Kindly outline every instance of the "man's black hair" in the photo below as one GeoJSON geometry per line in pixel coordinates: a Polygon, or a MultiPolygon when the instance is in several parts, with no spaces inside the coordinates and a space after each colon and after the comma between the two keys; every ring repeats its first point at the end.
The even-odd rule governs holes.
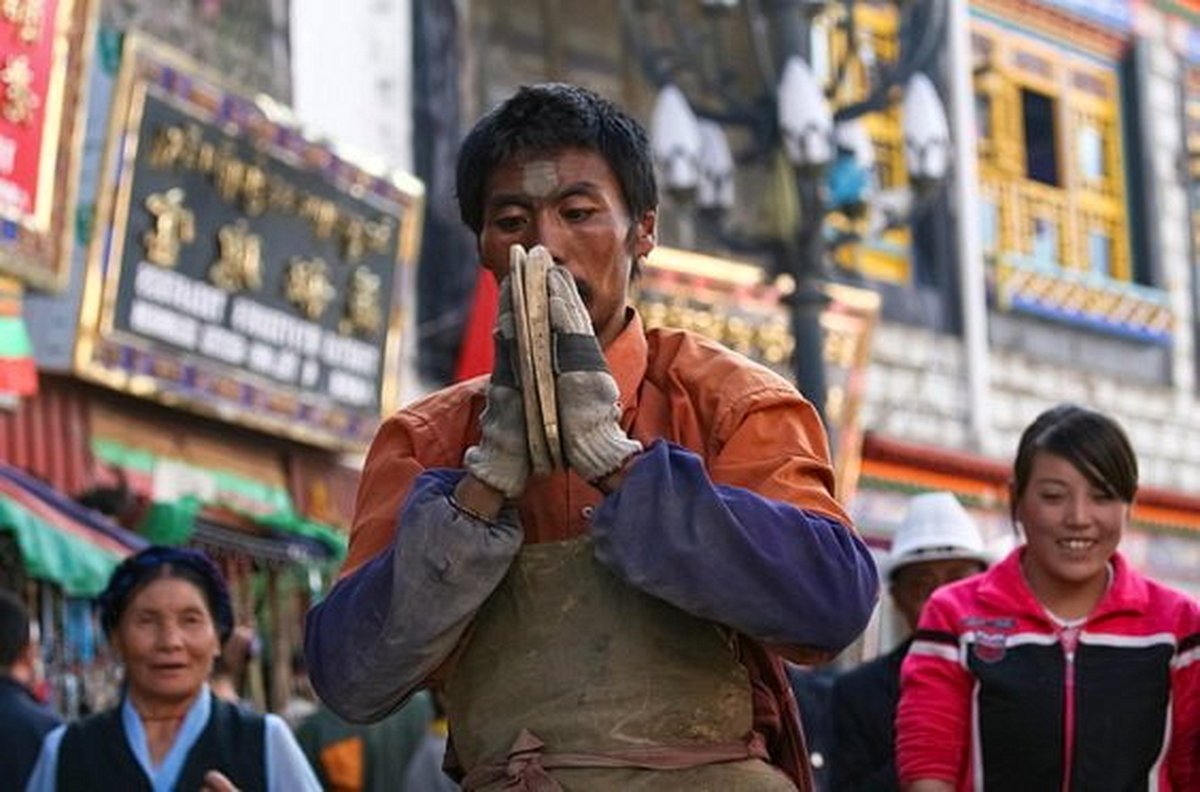
{"type": "Polygon", "coordinates": [[[597,152],[604,158],[614,173],[632,221],[636,223],[646,211],[657,207],[658,195],[649,140],[642,126],[613,103],[582,87],[560,83],[546,83],[520,88],[514,95],[480,119],[461,145],[457,166],[456,188],[462,221],[477,235],[482,231],[484,193],[488,178],[497,167],[515,157],[533,154],[552,154],[566,148],[580,148],[597,152]]]}
{"type": "Polygon", "coordinates": [[[7,669],[15,663],[30,642],[30,633],[28,613],[23,602],[12,592],[0,588],[0,669],[7,669]]]}

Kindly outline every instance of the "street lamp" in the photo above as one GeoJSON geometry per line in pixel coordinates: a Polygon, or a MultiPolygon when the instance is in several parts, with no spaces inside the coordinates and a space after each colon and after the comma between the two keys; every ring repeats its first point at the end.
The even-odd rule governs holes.
{"type": "Polygon", "coordinates": [[[808,175],[819,172],[831,161],[833,154],[833,119],[832,112],[808,64],[796,54],[787,60],[778,89],[778,123],[788,160],[808,175]]]}
{"type": "MultiPolygon", "coordinates": [[[[866,215],[869,234],[906,224],[915,209],[945,178],[951,155],[946,114],[932,82],[921,71],[932,66],[944,37],[948,0],[898,0],[902,32],[898,59],[884,64],[863,46],[856,28],[855,0],[775,0],[769,1],[701,0],[695,5],[677,0],[621,0],[623,26],[648,78],[660,88],[651,126],[652,143],[666,188],[681,209],[698,212],[703,227],[731,250],[768,257],[775,275],[789,274],[796,287],[788,297],[794,340],[793,370],[798,388],[824,416],[825,384],[821,312],[826,303],[827,261],[830,248],[860,240],[858,234],[827,235],[826,218],[833,211],[855,220],[866,215]],[[732,233],[726,223],[732,207],[734,164],[785,174],[792,200],[775,202],[795,206],[794,216],[764,237],[732,233]],[[909,189],[878,191],[873,174],[875,154],[862,117],[895,104],[901,88],[904,149],[909,189]],[[818,19],[833,5],[846,9],[840,20],[847,44],[843,61],[830,65],[828,80],[819,79],[808,60],[818,19]],[[841,97],[850,59],[857,59],[869,82],[860,100],[832,107],[827,97],[841,97]],[[732,150],[725,129],[737,132],[742,145],[732,150]]],[[[680,222],[681,245],[692,246],[692,223],[680,222]]]]}

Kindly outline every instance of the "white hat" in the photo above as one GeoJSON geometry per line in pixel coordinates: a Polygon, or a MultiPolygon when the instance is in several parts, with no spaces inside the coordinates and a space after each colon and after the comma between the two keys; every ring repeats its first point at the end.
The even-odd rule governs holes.
{"type": "Polygon", "coordinates": [[[903,566],[932,560],[975,560],[986,566],[990,563],[981,535],[974,521],[951,492],[932,492],[918,495],[910,499],[908,511],[894,536],[886,571],[889,579],[903,566]]]}

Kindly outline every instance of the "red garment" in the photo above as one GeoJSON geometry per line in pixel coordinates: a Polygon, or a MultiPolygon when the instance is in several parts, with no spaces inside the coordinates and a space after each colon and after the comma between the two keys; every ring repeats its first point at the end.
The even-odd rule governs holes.
{"type": "MultiPolygon", "coordinates": [[[[619,387],[623,429],[645,444],[662,437],[700,454],[714,483],[743,487],[768,498],[851,524],[834,495],[827,439],[816,412],[790,384],[772,372],[700,336],[671,328],[645,331],[635,313],[626,327],[604,353],[619,387]]],[[[346,576],[388,546],[400,507],[415,478],[426,468],[460,468],[464,451],[479,439],[478,417],[485,404],[486,379],[478,378],[445,389],[410,406],[385,421],[370,448],[360,484],[349,553],[341,574],[346,576]]],[[[568,471],[531,478],[518,505],[527,543],[562,540],[583,535],[601,493],[568,471]]],[[[796,729],[796,706],[778,656],[744,639],[743,660],[749,671],[754,692],[756,729],[763,735],[776,762],[789,772],[802,766],[803,739],[796,729]]]]}
{"type": "Polygon", "coordinates": [[[1132,570],[1119,554],[1112,557],[1113,581],[1107,593],[1081,625],[1056,621],[1033,595],[1020,569],[1021,547],[988,572],[938,590],[923,609],[919,627],[901,671],[901,697],[896,720],[897,766],[902,785],[921,779],[939,779],[956,785],[957,790],[1058,788],[1064,790],[1146,788],[1164,790],[1200,790],[1200,603],[1187,595],[1151,581],[1132,570]]]}
{"type": "Polygon", "coordinates": [[[454,378],[455,383],[491,372],[493,366],[494,346],[492,333],[498,311],[499,293],[495,278],[491,273],[480,269],[466,328],[465,327],[454,378]]]}

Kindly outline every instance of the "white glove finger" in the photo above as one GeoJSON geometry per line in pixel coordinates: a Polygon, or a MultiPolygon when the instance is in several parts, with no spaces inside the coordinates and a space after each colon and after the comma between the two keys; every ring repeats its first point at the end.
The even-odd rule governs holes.
{"type": "Polygon", "coordinates": [[[559,332],[583,334],[594,334],[589,315],[576,286],[574,279],[566,268],[557,265],[547,272],[551,328],[559,332]]]}

